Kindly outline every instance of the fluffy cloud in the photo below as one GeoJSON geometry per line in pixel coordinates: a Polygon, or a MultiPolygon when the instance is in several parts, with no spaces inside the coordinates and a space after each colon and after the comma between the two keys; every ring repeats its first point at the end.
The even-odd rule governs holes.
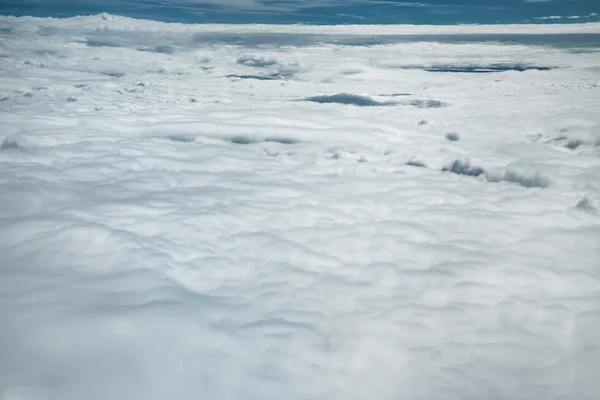
{"type": "Polygon", "coordinates": [[[600,292],[599,253],[600,207],[600,118],[597,107],[599,53],[572,51],[574,47],[598,45],[564,33],[599,32],[599,24],[459,26],[286,26],[170,24],[106,15],[58,19],[0,17],[0,397],[4,400],[209,399],[372,400],[596,399],[600,292]]]}

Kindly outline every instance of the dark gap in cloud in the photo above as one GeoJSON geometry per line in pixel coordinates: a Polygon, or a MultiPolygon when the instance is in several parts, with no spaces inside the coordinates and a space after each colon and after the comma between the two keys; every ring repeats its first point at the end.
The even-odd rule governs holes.
{"type": "Polygon", "coordinates": [[[476,166],[471,166],[469,161],[464,161],[457,159],[441,169],[442,172],[450,172],[456,174],[464,175],[468,176],[477,177],[485,173],[485,171],[482,167],[476,166]]]}
{"type": "Polygon", "coordinates": [[[490,64],[492,65],[470,66],[435,66],[431,68],[425,68],[425,71],[430,72],[440,72],[463,73],[490,73],[510,71],[516,71],[521,72],[529,70],[545,71],[552,70],[554,67],[540,66],[527,66],[515,64],[516,65],[508,65],[490,64]]]}
{"type": "Polygon", "coordinates": [[[171,54],[175,53],[175,47],[170,45],[157,45],[153,46],[146,46],[138,47],[137,49],[138,51],[151,52],[159,53],[164,54],[171,54]]]}
{"type": "MultiPolygon", "coordinates": [[[[564,127],[558,130],[558,134],[543,141],[543,142],[551,145],[565,148],[574,151],[579,149],[583,146],[587,146],[596,147],[600,145],[600,130],[598,130],[598,126],[581,126],[576,125],[572,126],[564,127]]],[[[544,135],[539,134],[532,139],[533,142],[540,142],[544,137],[544,135]]]]}
{"type": "Polygon", "coordinates": [[[337,160],[346,160],[355,161],[361,163],[369,162],[364,155],[352,150],[332,149],[325,152],[324,157],[328,159],[337,160]]]}
{"type": "Polygon", "coordinates": [[[576,149],[583,144],[583,141],[581,140],[576,139],[574,140],[568,140],[566,144],[565,143],[565,147],[571,150],[575,150],[576,149]]]}
{"type": "Polygon", "coordinates": [[[530,65],[523,63],[502,63],[480,64],[457,64],[452,63],[448,64],[439,64],[431,66],[407,65],[398,67],[402,69],[420,69],[428,72],[457,73],[494,73],[510,71],[524,72],[529,70],[544,71],[555,69],[555,67],[547,66],[530,65]]]}
{"type": "Polygon", "coordinates": [[[284,80],[285,78],[286,77],[281,74],[270,74],[266,75],[250,74],[230,74],[228,75],[224,76],[228,78],[247,79],[251,79],[268,81],[279,80],[284,80]]]}
{"type": "Polygon", "coordinates": [[[364,71],[360,69],[350,69],[346,70],[340,71],[340,75],[348,76],[362,74],[360,73],[364,73],[364,71]]]}
{"type": "Polygon", "coordinates": [[[438,100],[420,100],[416,99],[418,100],[411,100],[398,102],[396,103],[400,105],[404,105],[413,106],[419,108],[440,108],[445,107],[446,104],[438,100]]]}
{"type": "Polygon", "coordinates": [[[309,97],[305,99],[306,101],[319,103],[324,104],[329,104],[329,103],[360,106],[379,106],[394,105],[397,103],[391,102],[379,102],[370,98],[370,97],[345,93],[337,93],[339,94],[327,95],[322,95],[309,97]]]}
{"type": "Polygon", "coordinates": [[[549,187],[551,183],[549,179],[541,176],[537,173],[530,174],[509,169],[500,174],[486,173],[486,179],[490,182],[503,182],[501,181],[516,183],[526,188],[544,188],[549,187]]]}
{"type": "Polygon", "coordinates": [[[442,172],[446,172],[473,177],[478,177],[483,176],[487,181],[492,183],[505,182],[515,183],[526,188],[545,188],[551,186],[551,181],[547,178],[540,175],[536,172],[526,171],[517,171],[513,169],[505,169],[497,171],[486,171],[483,167],[471,165],[469,161],[457,159],[441,169],[442,172]]]}
{"type": "Polygon", "coordinates": [[[90,47],[109,47],[118,48],[125,47],[122,43],[118,43],[118,41],[107,37],[108,38],[87,38],[85,44],[90,47]]]}
{"type": "Polygon", "coordinates": [[[246,54],[239,57],[236,61],[237,64],[247,66],[249,67],[262,68],[278,65],[278,61],[276,59],[268,57],[249,54],[246,54]]]}
{"type": "Polygon", "coordinates": [[[331,95],[322,95],[312,96],[304,99],[304,101],[314,102],[324,104],[335,104],[350,105],[362,107],[387,106],[395,106],[399,105],[410,106],[421,108],[438,108],[443,107],[446,105],[438,100],[421,100],[417,99],[402,101],[378,101],[368,96],[345,93],[338,93],[331,95]]]}
{"type": "Polygon", "coordinates": [[[179,134],[173,134],[175,135],[170,135],[166,137],[168,139],[172,141],[184,143],[191,143],[196,141],[196,137],[191,135],[179,134]]]}
{"type": "Polygon", "coordinates": [[[33,62],[31,61],[27,60],[23,62],[24,65],[31,66],[40,67],[44,67],[44,64],[40,62],[33,62]]]}
{"type": "Polygon", "coordinates": [[[590,212],[594,212],[597,210],[596,209],[588,197],[582,197],[577,203],[575,207],[581,210],[587,211],[590,212]]]}
{"type": "Polygon", "coordinates": [[[109,76],[119,78],[125,76],[125,73],[121,71],[104,71],[100,73],[107,76],[109,76]]]}
{"type": "MultiPolygon", "coordinates": [[[[247,145],[263,143],[276,143],[288,145],[299,143],[299,140],[293,138],[280,136],[268,136],[264,137],[252,135],[245,135],[242,134],[225,137],[216,137],[214,138],[238,145],[247,145]]],[[[189,134],[172,134],[161,138],[164,138],[171,141],[182,143],[195,143],[197,139],[197,135],[189,134]]]]}
{"type": "Polygon", "coordinates": [[[551,144],[558,146],[564,147],[570,150],[575,150],[586,143],[583,140],[579,139],[573,139],[569,138],[566,136],[560,136],[550,141],[551,144]]]}
{"type": "Polygon", "coordinates": [[[183,71],[172,70],[165,68],[160,67],[162,68],[154,69],[148,69],[147,72],[150,73],[165,75],[178,75],[180,76],[185,75],[189,75],[189,72],[183,71]]]}
{"type": "Polygon", "coordinates": [[[31,53],[41,56],[55,56],[59,54],[58,51],[49,49],[34,49],[36,50],[32,50],[31,53]]]}
{"type": "Polygon", "coordinates": [[[423,168],[427,168],[427,166],[424,162],[417,160],[408,160],[410,161],[406,162],[406,165],[416,167],[423,168]]]}
{"type": "Polygon", "coordinates": [[[458,134],[459,133],[452,132],[450,132],[445,134],[445,138],[450,141],[459,141],[460,137],[458,134]]]}
{"type": "Polygon", "coordinates": [[[245,145],[255,144],[259,143],[272,142],[287,145],[295,144],[299,142],[298,140],[292,138],[282,137],[275,137],[271,136],[262,138],[249,135],[236,135],[223,139],[229,142],[234,144],[245,145]]]}
{"type": "Polygon", "coordinates": [[[386,97],[392,97],[405,96],[409,96],[413,94],[409,93],[390,93],[388,94],[377,94],[377,96],[386,97]]]}
{"type": "Polygon", "coordinates": [[[23,150],[21,151],[27,150],[22,146],[14,135],[11,135],[5,138],[0,146],[0,150],[23,150]]]}

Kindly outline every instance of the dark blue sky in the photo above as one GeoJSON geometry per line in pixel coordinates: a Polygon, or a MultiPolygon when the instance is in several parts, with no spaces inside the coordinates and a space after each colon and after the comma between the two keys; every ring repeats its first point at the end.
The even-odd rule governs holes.
{"type": "Polygon", "coordinates": [[[469,23],[522,23],[526,21],[549,23],[567,23],[600,21],[600,1],[596,0],[436,0],[414,1],[379,0],[80,0],[0,0],[0,15],[25,15],[62,17],[76,15],[95,14],[103,12],[134,17],[168,21],[207,23],[306,23],[329,24],[446,24],[469,23]]]}

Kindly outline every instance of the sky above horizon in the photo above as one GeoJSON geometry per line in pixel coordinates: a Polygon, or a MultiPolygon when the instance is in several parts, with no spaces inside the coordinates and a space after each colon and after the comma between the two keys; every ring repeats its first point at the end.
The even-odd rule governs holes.
{"type": "Polygon", "coordinates": [[[600,7],[595,0],[430,0],[423,2],[416,1],[372,0],[124,0],[57,1],[41,0],[3,0],[0,4],[0,14],[21,16],[26,15],[46,17],[68,17],[78,15],[98,14],[103,12],[131,17],[172,22],[203,23],[304,23],[327,24],[448,24],[479,23],[483,24],[536,22],[541,23],[564,23],[600,21],[600,7]]]}

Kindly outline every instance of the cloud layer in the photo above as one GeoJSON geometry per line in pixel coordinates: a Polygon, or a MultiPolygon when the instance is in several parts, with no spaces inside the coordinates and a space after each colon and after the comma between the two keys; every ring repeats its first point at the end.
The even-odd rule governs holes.
{"type": "Polygon", "coordinates": [[[70,19],[0,18],[0,396],[3,400],[210,399],[334,399],[365,400],[596,399],[599,332],[600,143],[597,104],[599,76],[598,25],[390,26],[345,27],[165,24],[104,14],[70,19]]]}

